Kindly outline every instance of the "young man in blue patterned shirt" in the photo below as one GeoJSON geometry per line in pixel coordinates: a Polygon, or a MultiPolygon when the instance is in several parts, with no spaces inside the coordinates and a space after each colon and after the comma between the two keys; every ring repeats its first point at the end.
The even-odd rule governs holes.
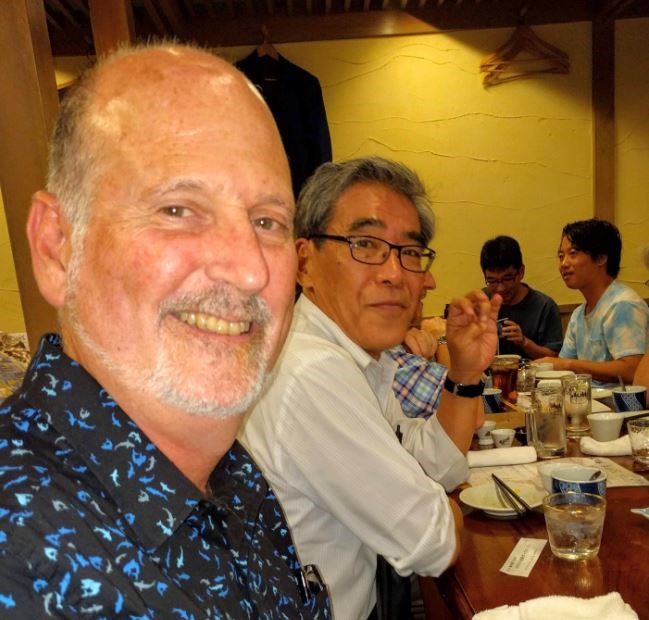
{"type": "Polygon", "coordinates": [[[555,369],[591,374],[595,385],[604,387],[617,385],[619,376],[627,383],[631,383],[636,369],[649,343],[649,309],[643,299],[633,290],[616,279],[619,274],[622,244],[618,229],[611,223],[603,220],[592,219],[570,223],[564,227],[558,254],[560,273],[567,287],[579,290],[586,302],[574,310],[567,328],[563,344],[558,358],[542,358],[553,363],[555,369]]]}
{"type": "Polygon", "coordinates": [[[286,157],[271,115],[253,87],[234,68],[210,54],[175,44],[119,51],[83,77],[63,104],[52,144],[48,190],[35,193],[27,227],[35,276],[44,298],[58,310],[62,339],[51,334],[43,339],[20,389],[0,406],[0,617],[5,618],[54,617],[131,618],[329,618],[329,602],[313,567],[302,571],[279,503],[255,464],[235,439],[243,413],[255,399],[277,357],[290,323],[296,260],[292,237],[294,206],[286,157]]]}

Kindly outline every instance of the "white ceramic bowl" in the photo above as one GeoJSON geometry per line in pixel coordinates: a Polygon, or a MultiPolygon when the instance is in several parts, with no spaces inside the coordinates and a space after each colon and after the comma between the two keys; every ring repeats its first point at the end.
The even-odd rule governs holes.
{"type": "Polygon", "coordinates": [[[557,467],[551,473],[553,488],[553,492],[570,492],[593,493],[602,496],[606,495],[606,485],[607,477],[605,472],[594,467],[585,466],[570,464],[565,464],[561,467],[557,467]]]}
{"type": "Polygon", "coordinates": [[[619,437],[622,425],[624,419],[624,415],[614,412],[602,412],[600,413],[592,413],[587,416],[591,431],[592,438],[597,441],[604,442],[613,441],[619,437]]]}

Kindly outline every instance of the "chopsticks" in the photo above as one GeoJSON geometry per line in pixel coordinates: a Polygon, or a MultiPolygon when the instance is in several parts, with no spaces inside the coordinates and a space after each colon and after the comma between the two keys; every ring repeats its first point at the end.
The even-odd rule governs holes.
{"type": "Polygon", "coordinates": [[[514,491],[502,480],[494,474],[491,475],[498,489],[502,492],[503,496],[506,500],[519,516],[532,511],[532,509],[527,502],[514,491]]]}
{"type": "Polygon", "coordinates": [[[517,405],[501,397],[501,402],[508,408],[513,411],[524,414],[525,412],[524,410],[517,405]]]}

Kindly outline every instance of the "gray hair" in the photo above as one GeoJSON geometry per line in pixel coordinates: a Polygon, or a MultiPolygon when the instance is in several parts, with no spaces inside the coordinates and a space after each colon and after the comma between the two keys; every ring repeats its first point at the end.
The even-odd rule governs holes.
{"type": "Polygon", "coordinates": [[[50,144],[47,189],[56,196],[66,217],[71,225],[74,246],[80,243],[85,235],[89,218],[89,206],[92,202],[97,172],[99,154],[94,146],[86,121],[91,103],[97,69],[96,65],[83,73],[64,96],[50,144]]]}
{"type": "Polygon", "coordinates": [[[416,210],[420,222],[422,242],[426,245],[431,241],[434,233],[434,218],[429,197],[422,182],[416,173],[401,163],[375,156],[322,164],[308,180],[301,190],[296,204],[295,233],[296,238],[307,238],[317,234],[324,234],[331,220],[334,204],[349,187],[361,182],[375,182],[383,184],[411,201],[416,210]]]}

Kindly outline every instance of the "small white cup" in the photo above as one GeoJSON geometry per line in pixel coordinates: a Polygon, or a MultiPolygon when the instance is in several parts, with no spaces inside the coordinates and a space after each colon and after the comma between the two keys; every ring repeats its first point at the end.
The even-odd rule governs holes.
{"type": "Polygon", "coordinates": [[[511,446],[516,432],[512,429],[495,429],[491,431],[491,432],[496,448],[505,448],[511,446]]]}
{"type": "Polygon", "coordinates": [[[537,373],[540,371],[549,371],[554,369],[554,367],[552,363],[545,362],[541,363],[532,362],[531,365],[535,367],[537,371],[537,373]]]}
{"type": "Polygon", "coordinates": [[[483,439],[489,435],[496,427],[496,421],[486,420],[483,425],[483,426],[476,430],[479,439],[483,439]]]}
{"type": "Polygon", "coordinates": [[[591,431],[592,437],[597,441],[602,442],[613,441],[619,437],[624,417],[622,414],[611,412],[602,412],[598,413],[592,413],[587,416],[591,431]]]}

